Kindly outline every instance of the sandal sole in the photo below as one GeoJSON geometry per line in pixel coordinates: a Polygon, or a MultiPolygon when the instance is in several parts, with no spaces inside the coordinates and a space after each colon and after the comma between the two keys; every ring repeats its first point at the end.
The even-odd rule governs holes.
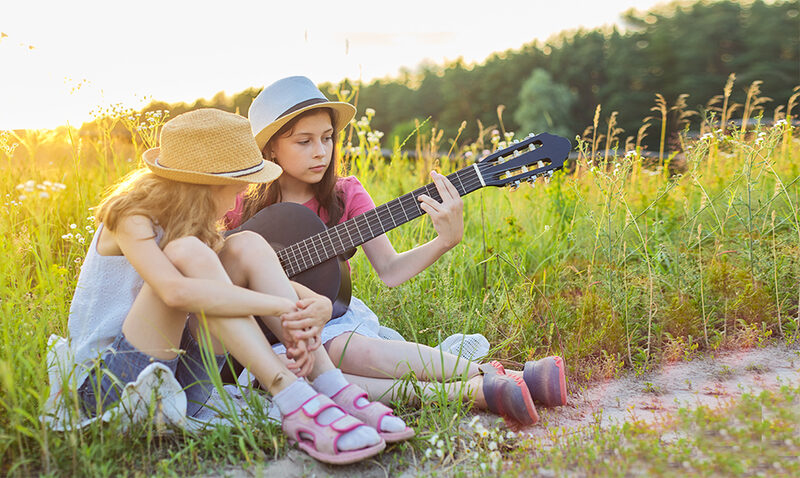
{"type": "Polygon", "coordinates": [[[379,436],[384,439],[386,443],[393,443],[402,441],[407,440],[415,436],[415,431],[408,426],[405,430],[398,432],[384,432],[378,431],[379,436]]]}
{"type": "Polygon", "coordinates": [[[299,442],[289,439],[290,443],[296,443],[299,448],[310,456],[318,461],[334,465],[343,465],[355,463],[378,454],[386,448],[386,442],[382,441],[376,445],[358,450],[339,452],[333,455],[320,452],[314,448],[312,444],[308,442],[299,442]]]}

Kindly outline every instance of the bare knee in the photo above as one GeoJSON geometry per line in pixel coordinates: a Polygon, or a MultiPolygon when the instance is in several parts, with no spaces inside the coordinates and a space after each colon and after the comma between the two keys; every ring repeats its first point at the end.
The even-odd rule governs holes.
{"type": "Polygon", "coordinates": [[[172,264],[184,275],[191,275],[191,270],[208,270],[219,265],[219,259],[215,252],[208,246],[197,238],[192,236],[185,236],[172,241],[164,247],[163,251],[172,264]]]}
{"type": "Polygon", "coordinates": [[[356,333],[344,333],[330,340],[326,346],[327,351],[329,356],[335,365],[346,371],[353,369],[356,367],[362,367],[366,364],[376,365],[378,361],[382,358],[376,347],[374,347],[369,338],[356,333]]]}
{"type": "Polygon", "coordinates": [[[219,256],[234,282],[240,285],[246,275],[255,268],[262,269],[266,267],[280,268],[280,261],[275,251],[261,235],[252,231],[242,231],[226,238],[224,247],[219,256]]]}

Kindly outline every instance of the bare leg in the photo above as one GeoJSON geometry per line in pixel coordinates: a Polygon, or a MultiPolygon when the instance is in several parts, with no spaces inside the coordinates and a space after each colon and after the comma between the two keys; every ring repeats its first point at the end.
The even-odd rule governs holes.
{"type": "Polygon", "coordinates": [[[346,373],[365,377],[384,378],[401,378],[411,371],[422,380],[439,381],[462,377],[465,372],[469,378],[479,375],[478,364],[449,353],[424,345],[412,342],[395,341],[373,338],[354,333],[341,335],[328,342],[327,347],[332,361],[346,373]]]}
{"type": "MultiPolygon", "coordinates": [[[[215,349],[223,343],[228,344],[230,351],[238,361],[247,367],[272,394],[276,394],[297,379],[276,356],[263,335],[253,317],[226,318],[206,317],[210,334],[216,338],[215,349]]],[[[123,325],[123,332],[127,340],[136,348],[158,359],[170,359],[175,357],[187,316],[185,312],[167,306],[149,285],[145,284],[136,299],[123,325]]],[[[183,238],[171,242],[164,250],[172,262],[187,276],[201,269],[203,278],[211,278],[230,283],[228,276],[214,253],[194,238],[183,238]]],[[[272,274],[278,275],[278,271],[271,269],[272,274]]],[[[268,265],[264,264],[264,268],[269,270],[268,265]]]]}
{"type": "Polygon", "coordinates": [[[407,401],[412,404],[420,405],[434,397],[439,396],[444,392],[450,400],[462,400],[466,402],[472,402],[474,406],[480,409],[485,409],[487,405],[484,398],[482,389],[483,377],[479,375],[473,377],[466,381],[440,382],[419,382],[415,384],[402,380],[383,378],[376,378],[345,374],[346,379],[351,383],[356,384],[367,392],[370,400],[380,401],[388,405],[394,401],[407,401]]]}
{"type": "MultiPolygon", "coordinates": [[[[252,290],[280,296],[296,301],[298,297],[285,275],[275,255],[261,236],[252,232],[247,231],[230,236],[226,241],[226,245],[220,254],[220,259],[233,283],[252,290]],[[280,274],[275,273],[274,267],[280,268],[280,274]]],[[[314,366],[308,377],[312,381],[321,374],[335,368],[329,356],[322,346],[312,352],[315,361],[314,366]]],[[[281,325],[279,317],[262,317],[265,323],[281,342],[286,343],[287,337],[281,325]]]]}

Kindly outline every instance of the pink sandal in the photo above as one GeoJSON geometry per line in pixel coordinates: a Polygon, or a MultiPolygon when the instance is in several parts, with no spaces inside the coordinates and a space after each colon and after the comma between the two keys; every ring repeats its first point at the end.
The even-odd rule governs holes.
{"type": "Polygon", "coordinates": [[[381,420],[386,416],[394,415],[392,409],[378,402],[370,402],[368,405],[361,407],[357,404],[359,398],[369,399],[367,393],[359,387],[353,384],[349,384],[330,398],[348,413],[374,428],[378,433],[387,443],[391,443],[409,439],[415,436],[415,431],[409,427],[402,431],[396,432],[385,432],[381,431],[380,426],[381,420]]]}
{"type": "Polygon", "coordinates": [[[502,364],[496,361],[492,361],[479,366],[479,370],[483,373],[483,382],[482,389],[487,406],[489,410],[502,416],[516,425],[530,426],[538,422],[539,417],[528,388],[523,379],[514,375],[507,374],[502,364]]]}
{"type": "Polygon", "coordinates": [[[366,426],[363,422],[352,416],[347,414],[327,425],[320,424],[317,418],[321,412],[332,407],[340,408],[330,399],[324,395],[317,394],[303,404],[297,409],[284,416],[282,422],[282,428],[292,443],[296,442],[298,447],[319,461],[327,463],[340,465],[354,463],[376,455],[385,448],[386,442],[382,440],[374,446],[352,451],[339,451],[337,445],[338,439],[344,434],[360,426],[366,426]],[[307,433],[311,438],[300,436],[307,433]]]}

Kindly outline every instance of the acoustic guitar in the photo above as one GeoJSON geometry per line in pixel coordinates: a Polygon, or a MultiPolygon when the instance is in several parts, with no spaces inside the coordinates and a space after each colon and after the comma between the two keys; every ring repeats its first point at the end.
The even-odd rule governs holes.
{"type": "MultiPolygon", "coordinates": [[[[302,205],[294,203],[278,203],[265,208],[229,234],[245,230],[259,232],[275,250],[288,277],[333,301],[333,318],[342,315],[347,309],[351,295],[349,268],[345,262],[355,251],[356,247],[424,214],[417,199],[422,193],[441,202],[441,198],[433,182],[332,227],[328,228],[313,211],[302,205]]],[[[554,171],[561,169],[571,149],[571,144],[567,139],[547,133],[532,135],[505,148],[492,153],[476,162],[447,176],[461,197],[486,186],[509,186],[515,188],[525,181],[532,183],[539,177],[551,177],[554,171]]],[[[274,335],[259,321],[270,342],[275,343],[274,335]]]]}
{"type": "MultiPolygon", "coordinates": [[[[433,182],[424,186],[344,222],[328,228],[313,211],[302,205],[294,203],[277,203],[266,208],[230,233],[248,230],[260,233],[275,250],[288,277],[329,298],[334,304],[333,318],[346,312],[350,300],[351,288],[348,266],[344,263],[354,252],[356,247],[424,214],[417,197],[423,194],[442,201],[433,182]]],[[[533,183],[537,177],[551,177],[553,172],[562,168],[571,148],[568,139],[547,133],[540,133],[515,143],[447,176],[461,197],[486,186],[518,186],[524,181],[533,183]]]]}

